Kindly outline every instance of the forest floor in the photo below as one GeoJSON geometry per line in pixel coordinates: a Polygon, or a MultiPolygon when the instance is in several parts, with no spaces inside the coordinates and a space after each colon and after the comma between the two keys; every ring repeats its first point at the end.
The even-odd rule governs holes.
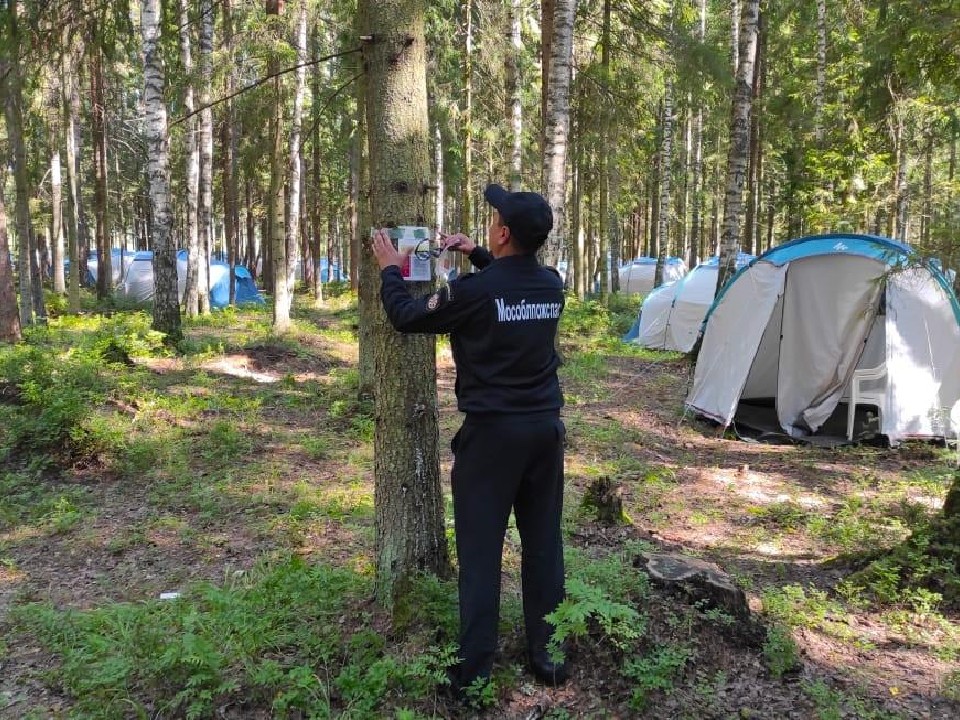
{"type": "MultiPolygon", "coordinates": [[[[952,476],[945,450],[926,444],[828,449],[742,442],[682,412],[691,366],[684,358],[619,345],[617,320],[593,305],[570,309],[562,340],[568,437],[565,539],[567,548],[571,681],[557,690],[538,685],[524,669],[519,586],[519,540],[511,525],[505,547],[501,644],[492,691],[481,714],[464,711],[434,685],[456,635],[456,582],[425,580],[400,627],[371,602],[374,531],[371,410],[356,399],[357,357],[355,306],[336,298],[323,310],[298,305],[296,331],[288,338],[271,337],[264,311],[229,312],[189,326],[185,354],[171,356],[150,348],[143,318],[57,322],[30,342],[45,351],[91,345],[82,338],[127,337],[132,363],[103,365],[94,374],[106,389],[65,442],[70,454],[33,447],[9,422],[37,402],[35,436],[56,421],[42,398],[28,400],[8,361],[0,365],[3,460],[0,466],[0,718],[482,717],[527,720],[575,718],[954,719],[960,717],[960,617],[930,592],[900,590],[896,578],[852,576],[864,557],[894,546],[938,510],[952,476]],[[714,562],[732,576],[770,632],[763,642],[743,642],[731,616],[652,587],[634,560],[643,551],[662,549],[714,562]],[[586,488],[600,475],[620,483],[629,524],[605,528],[581,505],[586,488]]],[[[449,441],[460,421],[453,395],[454,370],[447,343],[438,346],[442,481],[452,550],[449,441]]]]}

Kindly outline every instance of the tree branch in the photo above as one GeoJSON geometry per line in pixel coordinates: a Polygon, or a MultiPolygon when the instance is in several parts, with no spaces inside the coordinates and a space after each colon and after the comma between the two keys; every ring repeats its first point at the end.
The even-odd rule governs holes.
{"type": "Polygon", "coordinates": [[[178,125],[205,110],[232,99],[275,78],[303,67],[314,65],[328,60],[353,54],[361,51],[360,47],[349,50],[325,56],[291,66],[267,75],[236,91],[197,108],[193,111],[170,122],[170,127],[178,125]]]}

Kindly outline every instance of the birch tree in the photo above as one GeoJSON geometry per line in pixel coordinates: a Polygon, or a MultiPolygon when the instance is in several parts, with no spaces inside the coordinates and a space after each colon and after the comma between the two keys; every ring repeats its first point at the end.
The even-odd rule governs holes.
{"type": "MultiPolygon", "coordinates": [[[[288,304],[292,300],[295,284],[295,276],[300,228],[301,182],[302,163],[301,150],[301,138],[303,110],[306,87],[306,70],[305,66],[307,43],[307,0],[299,0],[294,44],[298,67],[295,74],[295,83],[287,171],[287,223],[285,231],[285,254],[287,262],[285,276],[288,292],[288,304]]],[[[319,264],[315,270],[319,273],[319,264]]],[[[289,306],[287,312],[289,317],[289,306]]]]}
{"type": "Polygon", "coordinates": [[[103,300],[110,296],[113,289],[113,273],[108,208],[108,184],[106,112],[104,94],[104,83],[103,50],[96,42],[91,49],[89,74],[94,168],[94,206],[95,233],[97,256],[97,298],[103,300]]]}
{"type": "Polygon", "coordinates": [[[80,312],[80,285],[81,271],[85,258],[81,258],[81,229],[82,201],[79,180],[79,156],[77,146],[77,128],[80,112],[77,88],[75,55],[76,49],[72,47],[71,36],[68,31],[63,31],[64,45],[67,49],[64,53],[61,68],[62,75],[64,127],[64,144],[66,155],[68,192],[67,212],[67,233],[69,245],[68,254],[70,261],[70,276],[68,286],[68,308],[73,315],[80,312]]]}
{"type": "MultiPolygon", "coordinates": [[[[439,478],[439,462],[435,340],[432,336],[394,332],[379,302],[374,303],[375,420],[374,449],[376,552],[376,595],[381,604],[396,609],[415,574],[425,571],[444,576],[450,573],[439,478]]],[[[405,0],[390,3],[361,0],[362,37],[370,38],[364,46],[370,162],[370,195],[373,226],[428,225],[432,205],[424,190],[430,183],[429,128],[427,108],[424,28],[425,0],[405,0]]],[[[429,290],[429,283],[412,283],[414,293],[429,290]]]]}
{"type": "Polygon", "coordinates": [[[521,30],[523,7],[521,0],[510,0],[509,18],[510,34],[510,46],[506,55],[506,88],[507,106],[505,114],[508,120],[511,143],[509,178],[511,192],[516,192],[522,189],[522,154],[523,142],[522,95],[520,65],[523,53],[521,30]]]}
{"type": "Polygon", "coordinates": [[[164,80],[163,64],[158,45],[160,30],[160,17],[159,0],[141,0],[141,31],[143,40],[145,129],[152,226],[150,234],[152,239],[155,292],[153,307],[153,329],[166,334],[168,344],[176,344],[182,338],[177,280],[176,253],[171,234],[171,225],[169,181],[169,139],[166,109],[163,96],[164,80]]]}
{"type": "Polygon", "coordinates": [[[191,24],[189,16],[189,0],[179,0],[180,46],[180,59],[185,78],[183,100],[186,119],[184,123],[185,139],[185,186],[182,194],[185,205],[185,220],[184,225],[188,255],[185,280],[184,301],[186,315],[191,318],[199,316],[199,296],[198,273],[199,251],[198,215],[199,169],[200,160],[198,136],[198,118],[195,114],[195,85],[199,84],[194,75],[191,42],[191,24]]]}
{"type": "MultiPolygon", "coordinates": [[[[654,278],[654,288],[662,285],[664,268],[669,251],[669,234],[672,216],[672,183],[674,108],[674,88],[673,67],[667,67],[664,71],[664,93],[662,119],[662,135],[660,151],[660,164],[661,168],[658,223],[656,227],[655,244],[657,252],[657,259],[654,278]]],[[[670,35],[673,31],[675,5],[675,0],[670,5],[670,35]]]]}
{"type": "Polygon", "coordinates": [[[576,14],[576,0],[555,0],[550,55],[545,124],[544,180],[547,200],[553,210],[554,222],[550,235],[538,255],[543,264],[555,266],[561,258],[566,242],[565,213],[566,191],[566,164],[570,123],[570,88],[574,22],[576,14]]]}
{"type": "Polygon", "coordinates": [[[209,262],[212,249],[213,195],[213,123],[211,102],[213,35],[215,6],[212,0],[204,0],[200,5],[201,19],[199,45],[199,79],[200,87],[199,100],[201,109],[199,127],[199,187],[197,213],[198,237],[197,277],[199,314],[210,314],[209,262]]]}
{"type": "MultiPolygon", "coordinates": [[[[284,98],[282,78],[279,74],[280,66],[278,51],[274,49],[269,62],[269,74],[274,75],[272,83],[273,87],[271,127],[272,148],[269,197],[270,231],[269,243],[272,267],[270,271],[273,279],[273,330],[279,333],[286,332],[290,326],[290,297],[287,279],[288,267],[286,254],[284,172],[286,166],[284,150],[284,98]]],[[[279,17],[283,3],[276,0],[266,0],[266,10],[268,17],[274,19],[273,25],[279,31],[279,17]]]]}
{"type": "Polygon", "coordinates": [[[744,0],[740,32],[739,62],[736,79],[736,85],[732,105],[730,139],[727,161],[723,217],[720,245],[720,267],[717,287],[722,288],[728,278],[735,273],[737,255],[740,249],[740,226],[743,213],[743,194],[749,157],[752,93],[752,85],[757,48],[759,12],[759,0],[744,0]]]}

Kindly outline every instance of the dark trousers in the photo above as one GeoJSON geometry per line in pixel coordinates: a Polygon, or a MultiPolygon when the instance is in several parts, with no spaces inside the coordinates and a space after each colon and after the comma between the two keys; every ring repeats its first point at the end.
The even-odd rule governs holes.
{"type": "Polygon", "coordinates": [[[514,511],[522,547],[521,573],[524,617],[529,652],[542,651],[553,631],[543,617],[554,610],[564,598],[564,571],[560,523],[563,497],[563,459],[564,425],[556,414],[528,416],[468,417],[452,441],[455,460],[451,478],[454,502],[456,543],[459,565],[460,637],[460,681],[466,685],[478,678],[489,678],[497,645],[503,543],[510,511],[514,511]]]}

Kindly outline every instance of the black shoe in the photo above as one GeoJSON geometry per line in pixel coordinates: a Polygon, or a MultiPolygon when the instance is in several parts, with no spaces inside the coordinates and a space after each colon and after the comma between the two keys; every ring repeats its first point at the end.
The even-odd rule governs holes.
{"type": "Polygon", "coordinates": [[[556,663],[551,660],[546,649],[535,652],[531,652],[529,656],[530,667],[535,677],[541,682],[552,687],[557,687],[564,684],[569,678],[569,669],[566,662],[556,663]]]}

